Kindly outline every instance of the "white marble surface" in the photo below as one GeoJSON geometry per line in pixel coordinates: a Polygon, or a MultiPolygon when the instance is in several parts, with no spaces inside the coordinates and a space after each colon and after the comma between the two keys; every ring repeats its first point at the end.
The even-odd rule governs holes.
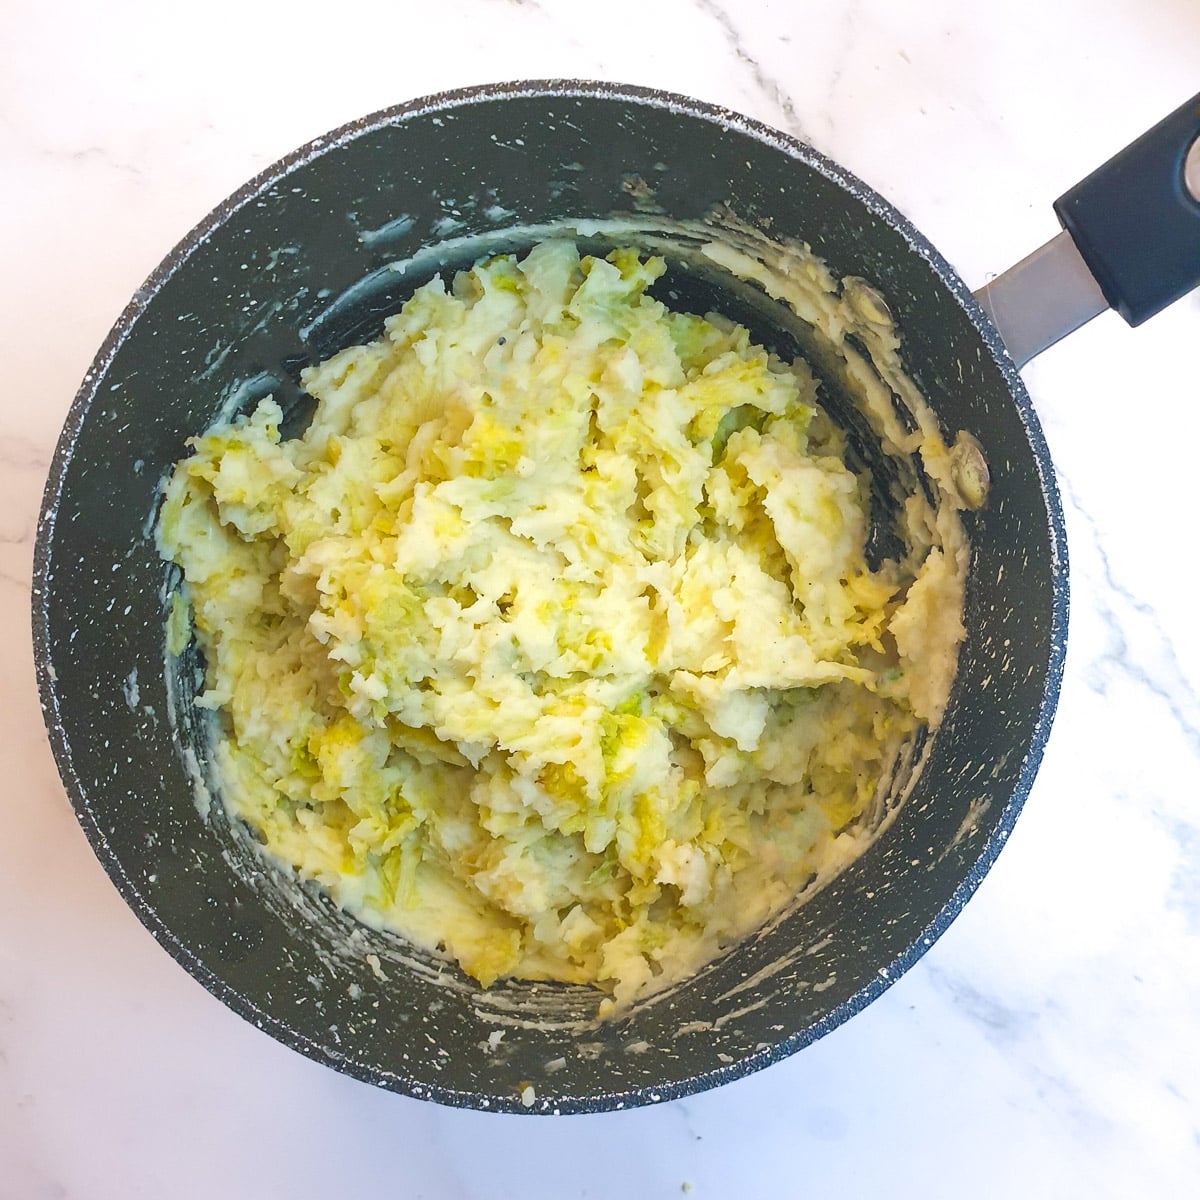
{"type": "Polygon", "coordinates": [[[1052,198],[1200,87],[1200,7],[1192,0],[1010,0],[1006,3],[782,0],[478,0],[168,4],[139,0],[9,0],[0,48],[0,646],[0,773],[0,1197],[387,1196],[457,1199],[677,1196],[1180,1197],[1200,1195],[1200,653],[1195,635],[1196,445],[1200,437],[1200,294],[1134,332],[1107,314],[1026,371],[1064,486],[1073,570],[1072,638],[1060,713],[1039,779],[1009,846],[961,918],[917,967],[862,1015],[788,1062],[713,1093],[629,1114],[538,1121],[447,1110],[374,1090],[300,1058],[226,1010],[162,953],[115,894],[77,827],[53,766],[36,701],[27,619],[34,521],[55,436],[82,374],[123,303],[169,247],[222,196],[291,147],[352,117],[425,92],[496,78],[582,76],[658,85],[724,103],[808,138],[898,203],[975,285],[1055,232],[1052,198]]]}

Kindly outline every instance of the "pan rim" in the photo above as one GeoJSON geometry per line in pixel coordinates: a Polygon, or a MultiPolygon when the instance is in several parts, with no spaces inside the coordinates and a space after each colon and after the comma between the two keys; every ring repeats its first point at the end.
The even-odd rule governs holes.
{"type": "Polygon", "coordinates": [[[353,1077],[393,1091],[455,1107],[528,1114],[589,1113],[632,1108],[680,1098],[742,1077],[790,1056],[836,1028],[880,996],[934,944],[977,889],[1003,847],[1030,792],[1051,731],[1065,664],[1069,598],[1067,543],[1063,507],[1044,433],[1021,377],[997,331],[959,275],[907,217],[844,167],[795,137],[736,111],[680,94],[636,85],[577,79],[543,79],[475,85],[421,97],[363,116],[310,140],[264,169],[217,205],[172,248],[133,295],[106,336],[72,401],[52,458],[36,529],[31,598],[34,658],[40,702],[56,764],[78,820],[105,871],[131,909],[164,949],[213,996],[284,1044],[353,1077]],[[171,930],[129,877],[91,810],[86,788],[75,770],[70,740],[61,715],[53,668],[50,626],[54,540],[58,506],[84,423],[112,361],[160,290],[192,254],[244,207],[295,170],[333,150],[385,127],[459,108],[513,99],[568,99],[573,97],[642,105],[739,132],[811,168],[845,190],[904,238],[964,311],[1005,382],[1032,451],[1048,522],[1052,597],[1045,683],[1018,778],[995,826],[965,876],[925,928],[877,974],[818,1021],[734,1063],[715,1065],[674,1083],[543,1099],[527,1109],[516,1096],[461,1090],[398,1075],[355,1060],[307,1037],[224,981],[171,930]]]}

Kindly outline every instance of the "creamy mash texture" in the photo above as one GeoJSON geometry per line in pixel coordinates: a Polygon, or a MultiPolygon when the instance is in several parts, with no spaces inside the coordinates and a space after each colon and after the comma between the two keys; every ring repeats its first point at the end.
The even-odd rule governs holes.
{"type": "MultiPolygon", "coordinates": [[[[271,854],[322,885],[350,912],[446,952],[484,986],[507,976],[598,984],[610,1011],[687,974],[760,925],[854,847],[914,731],[940,720],[960,639],[965,547],[956,515],[910,497],[908,548],[900,560],[867,565],[867,483],[848,467],[843,436],[822,409],[810,367],[775,359],[730,321],[672,311],[646,294],[664,262],[628,249],[583,259],[572,241],[552,240],[419,289],[373,343],[348,349],[303,375],[318,408],[303,436],[282,440],[275,401],[200,435],[169,481],[157,535],[164,555],[178,564],[208,676],[198,704],[216,711],[213,754],[226,807],[251,827],[271,854]]],[[[188,611],[175,611],[173,650],[188,611]]],[[[931,462],[949,455],[934,433],[931,462]]]]}

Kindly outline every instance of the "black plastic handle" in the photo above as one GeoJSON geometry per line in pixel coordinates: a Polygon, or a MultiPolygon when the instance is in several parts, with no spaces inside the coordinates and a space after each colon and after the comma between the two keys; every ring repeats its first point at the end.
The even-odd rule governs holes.
{"type": "Polygon", "coordinates": [[[1200,284],[1200,200],[1190,189],[1185,175],[1190,152],[1193,166],[1200,149],[1194,149],[1200,136],[1200,98],[1198,94],[1058,199],[1053,206],[1111,306],[1134,327],[1200,284]]]}

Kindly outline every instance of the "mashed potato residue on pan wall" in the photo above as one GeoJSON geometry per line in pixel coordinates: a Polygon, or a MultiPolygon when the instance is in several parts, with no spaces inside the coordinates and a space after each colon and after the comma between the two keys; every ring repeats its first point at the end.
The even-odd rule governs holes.
{"type": "Polygon", "coordinates": [[[350,348],[304,374],[318,411],[303,436],[282,441],[275,401],[199,437],[170,480],[158,530],[163,553],[181,566],[208,678],[198,704],[218,711],[214,754],[226,806],[255,830],[271,854],[322,884],[350,912],[447,952],[484,986],[503,976],[595,983],[609,993],[608,1011],[690,972],[782,909],[838,855],[916,729],[941,718],[961,631],[964,545],[930,545],[928,514],[905,560],[868,567],[866,484],[846,466],[843,436],[819,406],[815,378],[805,362],[781,363],[725,319],[672,312],[645,294],[664,264],[629,249],[582,259],[571,241],[549,241],[420,289],[372,344],[350,348]]]}

